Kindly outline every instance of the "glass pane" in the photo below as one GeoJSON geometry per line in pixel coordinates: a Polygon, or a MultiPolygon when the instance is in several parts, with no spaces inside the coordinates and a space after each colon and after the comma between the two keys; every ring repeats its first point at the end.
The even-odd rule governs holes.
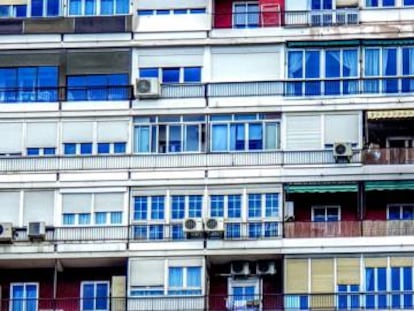
{"type": "Polygon", "coordinates": [[[278,194],[276,193],[272,193],[270,194],[266,194],[265,197],[265,205],[266,203],[265,210],[265,216],[268,217],[278,217],[279,215],[279,205],[278,194]]]}
{"type": "Polygon", "coordinates": [[[85,15],[95,15],[96,13],[96,4],[95,0],[85,0],[85,15]]]}
{"type": "Polygon", "coordinates": [[[31,16],[34,17],[39,17],[43,16],[43,0],[32,0],[31,3],[31,16]]]}
{"type": "Polygon", "coordinates": [[[232,239],[230,238],[240,238],[241,234],[240,228],[240,224],[236,223],[229,223],[231,224],[226,224],[226,238],[232,239]]]}
{"type": "Polygon", "coordinates": [[[114,0],[101,0],[101,15],[112,15],[114,10],[114,0]]]}
{"type": "Polygon", "coordinates": [[[124,142],[117,142],[115,143],[114,144],[114,152],[115,154],[126,153],[126,143],[124,142]]]}
{"type": "Polygon", "coordinates": [[[184,286],[183,277],[183,268],[181,267],[169,267],[169,280],[168,284],[170,288],[172,287],[176,287],[181,288],[184,286]]]}
{"type": "Polygon", "coordinates": [[[263,195],[259,194],[249,194],[248,197],[248,217],[250,218],[254,218],[261,217],[261,203],[262,205],[261,196],[263,195]]]}
{"type": "Polygon", "coordinates": [[[116,14],[128,14],[129,12],[129,1],[127,0],[116,0],[116,14]]]}
{"type": "Polygon", "coordinates": [[[111,212],[110,215],[110,223],[113,224],[122,224],[122,212],[111,212]]]}
{"type": "Polygon", "coordinates": [[[341,63],[340,60],[340,51],[338,50],[333,50],[331,51],[326,51],[326,59],[325,76],[328,78],[339,77],[341,76],[340,71],[340,67],[341,63]]]}
{"type": "Polygon", "coordinates": [[[401,216],[400,215],[400,206],[389,206],[388,211],[388,219],[391,220],[399,220],[401,216]]]}
{"type": "Polygon", "coordinates": [[[184,70],[184,82],[201,82],[201,67],[185,67],[184,70]]]}
{"type": "Polygon", "coordinates": [[[107,213],[105,212],[96,212],[95,215],[95,222],[97,225],[101,225],[106,224],[106,219],[107,213]]]}
{"type": "Polygon", "coordinates": [[[199,136],[199,126],[197,125],[187,125],[185,128],[186,132],[185,143],[185,151],[200,151],[199,148],[200,137],[199,136]]]}
{"type": "Polygon", "coordinates": [[[81,0],[69,0],[69,15],[81,15],[81,0]]]}
{"type": "Polygon", "coordinates": [[[202,196],[200,195],[192,195],[190,196],[189,197],[189,217],[201,217],[202,213],[202,196]]]}
{"type": "Polygon", "coordinates": [[[82,304],[83,310],[94,310],[94,299],[93,299],[95,295],[94,290],[94,284],[90,283],[86,283],[88,284],[83,284],[82,288],[83,294],[83,300],[82,304]]]}
{"type": "Polygon", "coordinates": [[[268,150],[272,150],[277,149],[279,148],[278,144],[279,138],[278,140],[279,134],[279,124],[277,123],[266,123],[265,126],[266,135],[265,140],[265,149],[268,150]]]}
{"type": "Polygon", "coordinates": [[[181,126],[179,125],[177,126],[169,126],[169,152],[181,152],[181,126]]]}
{"type": "Polygon", "coordinates": [[[314,208],[313,211],[313,221],[316,222],[322,222],[326,221],[325,214],[325,208],[314,208]]]}
{"type": "Polygon", "coordinates": [[[96,292],[96,310],[107,310],[108,308],[108,284],[100,283],[99,283],[95,286],[97,287],[96,292]]]}
{"type": "Polygon", "coordinates": [[[180,223],[179,225],[172,225],[172,239],[175,240],[183,240],[185,236],[184,235],[183,227],[180,223]]]}
{"type": "Polygon", "coordinates": [[[172,196],[172,219],[183,219],[185,216],[185,196],[172,196]]]}
{"type": "Polygon", "coordinates": [[[81,154],[84,155],[92,154],[92,143],[82,143],[80,144],[81,154]]]}
{"type": "Polygon", "coordinates": [[[58,16],[59,14],[59,6],[60,0],[47,0],[47,16],[58,16]]]}
{"type": "Polygon", "coordinates": [[[148,126],[139,126],[135,128],[135,144],[136,152],[150,152],[149,146],[150,142],[150,127],[148,126]]]}
{"type": "Polygon", "coordinates": [[[224,125],[220,125],[216,124],[212,126],[212,151],[227,151],[228,147],[227,142],[227,125],[223,124],[224,125]]]}
{"type": "Polygon", "coordinates": [[[165,83],[178,83],[180,82],[179,78],[180,72],[180,68],[162,68],[162,82],[165,83]]]}
{"type": "Polygon", "coordinates": [[[302,60],[303,52],[299,51],[289,51],[288,54],[288,77],[291,78],[302,78],[303,76],[303,69],[302,60]]]}
{"type": "Polygon", "coordinates": [[[262,150],[263,148],[263,141],[262,124],[249,124],[249,150],[262,150]]]}
{"type": "Polygon", "coordinates": [[[188,267],[187,270],[187,287],[192,287],[201,288],[201,268],[199,267],[188,267]]]}
{"type": "Polygon", "coordinates": [[[146,220],[147,218],[147,197],[135,197],[134,204],[134,220],[146,220]]]}
{"type": "Polygon", "coordinates": [[[139,69],[140,77],[143,78],[152,78],[150,77],[157,78],[159,73],[159,72],[158,68],[141,68],[139,69]]]}
{"type": "Polygon", "coordinates": [[[67,155],[71,155],[76,154],[76,144],[74,143],[65,143],[64,146],[64,154],[67,155]]]}
{"type": "Polygon", "coordinates": [[[223,217],[224,215],[224,196],[222,195],[212,195],[210,198],[210,216],[213,217],[223,217]]]}
{"type": "Polygon", "coordinates": [[[230,127],[230,150],[244,150],[245,148],[245,128],[244,124],[231,124],[230,127]]]}
{"type": "Polygon", "coordinates": [[[152,196],[151,211],[151,219],[158,220],[160,220],[164,219],[164,197],[162,196],[152,196]]]}
{"type": "Polygon", "coordinates": [[[82,213],[78,215],[79,219],[79,225],[89,225],[91,221],[91,219],[89,218],[91,218],[89,213],[82,213]]]}
{"type": "Polygon", "coordinates": [[[229,195],[228,198],[228,218],[240,218],[241,216],[241,196],[239,195],[229,195]]]}
{"type": "Polygon", "coordinates": [[[109,154],[110,150],[110,144],[108,143],[98,143],[98,153],[101,154],[109,154]]]}
{"type": "Polygon", "coordinates": [[[320,52],[318,51],[306,51],[305,54],[305,73],[306,71],[305,77],[308,78],[319,78],[320,76],[320,62],[319,64],[320,56],[319,58],[320,52]]]}

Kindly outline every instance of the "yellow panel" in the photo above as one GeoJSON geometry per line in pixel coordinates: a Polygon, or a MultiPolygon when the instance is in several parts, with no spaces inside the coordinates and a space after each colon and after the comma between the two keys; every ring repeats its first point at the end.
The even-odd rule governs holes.
{"type": "Polygon", "coordinates": [[[337,284],[360,284],[360,259],[358,258],[337,258],[337,284]]]}
{"type": "Polygon", "coordinates": [[[394,267],[409,267],[413,266],[413,261],[412,257],[391,257],[390,260],[390,265],[394,267]]]}
{"type": "Polygon", "coordinates": [[[387,258],[385,257],[377,257],[375,258],[365,258],[365,267],[386,267],[387,265],[387,258]]]}
{"type": "Polygon", "coordinates": [[[373,111],[368,111],[368,119],[372,120],[381,119],[390,119],[409,118],[414,117],[414,109],[408,110],[410,109],[405,109],[407,110],[393,110],[373,111]]]}
{"type": "Polygon", "coordinates": [[[311,293],[329,293],[334,292],[334,262],[333,258],[329,259],[312,259],[311,264],[311,293]]]}
{"type": "Polygon", "coordinates": [[[326,311],[335,310],[335,295],[331,294],[333,295],[315,295],[311,297],[311,305],[312,311],[321,310],[326,311]]]}
{"type": "Polygon", "coordinates": [[[308,259],[285,259],[285,285],[286,293],[308,293],[308,259]]]}
{"type": "Polygon", "coordinates": [[[27,4],[27,0],[0,0],[0,5],[22,5],[27,4]]]}

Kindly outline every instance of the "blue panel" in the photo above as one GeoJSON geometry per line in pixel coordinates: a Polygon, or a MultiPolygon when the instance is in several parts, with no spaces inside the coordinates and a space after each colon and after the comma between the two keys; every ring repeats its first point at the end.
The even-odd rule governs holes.
{"type": "Polygon", "coordinates": [[[40,151],[39,148],[27,148],[27,155],[31,156],[38,155],[39,155],[40,151]]]}
{"type": "Polygon", "coordinates": [[[202,215],[202,196],[200,195],[190,195],[189,198],[189,217],[201,217],[202,215]]]}
{"type": "Polygon", "coordinates": [[[31,3],[31,16],[34,17],[39,17],[43,16],[43,0],[32,0],[31,3]]]}
{"type": "Polygon", "coordinates": [[[258,238],[262,236],[262,224],[260,223],[249,223],[248,226],[249,237],[252,238],[258,238]]]}
{"type": "Polygon", "coordinates": [[[99,282],[96,286],[96,309],[99,310],[108,310],[108,284],[100,283],[99,282]]]}
{"type": "Polygon", "coordinates": [[[90,283],[85,283],[82,288],[83,290],[83,299],[82,304],[83,310],[94,310],[94,299],[93,299],[95,295],[94,290],[94,284],[90,283]]]}
{"type": "Polygon", "coordinates": [[[187,287],[192,288],[197,288],[197,287],[201,288],[201,267],[188,267],[187,270],[187,287]]]}
{"type": "Polygon", "coordinates": [[[185,215],[185,196],[172,196],[172,219],[183,219],[185,215]]]}
{"type": "Polygon", "coordinates": [[[341,65],[340,58],[340,51],[338,50],[334,50],[330,51],[326,51],[326,61],[325,76],[328,78],[336,77],[340,77],[340,69],[341,65]]]}
{"type": "Polygon", "coordinates": [[[162,68],[162,82],[165,83],[179,83],[180,68],[162,68]]]}
{"type": "Polygon", "coordinates": [[[80,146],[80,153],[83,155],[87,155],[92,154],[92,143],[81,143],[80,146]]]}
{"type": "Polygon", "coordinates": [[[228,198],[228,218],[240,218],[241,216],[241,196],[239,195],[229,195],[228,198]]]}
{"type": "Polygon", "coordinates": [[[126,153],[126,143],[124,142],[118,142],[114,143],[114,153],[117,154],[121,154],[126,153]]]}
{"type": "MultiPolygon", "coordinates": [[[[154,11],[152,10],[138,10],[137,13],[139,16],[149,16],[154,14],[154,11]]],[[[142,75],[139,76],[143,77],[142,75]]],[[[141,72],[141,69],[140,70],[141,72]]]]}
{"type": "Polygon", "coordinates": [[[81,15],[81,0],[69,0],[69,15],[81,15]]]}
{"type": "Polygon", "coordinates": [[[224,196],[222,195],[211,195],[210,200],[210,217],[223,217],[224,215],[224,196]]]}
{"type": "Polygon", "coordinates": [[[150,225],[149,228],[149,239],[152,240],[162,240],[163,238],[163,225],[150,225]]]}
{"type": "Polygon", "coordinates": [[[377,287],[379,291],[386,291],[387,284],[386,269],[387,268],[377,268],[378,278],[377,283],[377,287]]]}
{"type": "Polygon", "coordinates": [[[184,82],[201,82],[201,67],[185,67],[184,70],[184,82]]]}
{"type": "Polygon", "coordinates": [[[146,197],[135,197],[134,204],[134,220],[145,220],[147,219],[148,203],[148,198],[146,197]]]}
{"type": "Polygon", "coordinates": [[[114,11],[114,0],[101,0],[101,15],[113,15],[114,11]]]}
{"type": "Polygon", "coordinates": [[[265,195],[265,216],[268,217],[275,217],[279,216],[279,205],[278,194],[276,193],[270,193],[265,195]]]}
{"type": "Polygon", "coordinates": [[[378,7],[378,0],[366,0],[366,6],[369,7],[378,7]]]}
{"type": "Polygon", "coordinates": [[[391,290],[394,291],[398,291],[401,289],[400,286],[400,268],[398,267],[392,267],[391,270],[391,290]]]}
{"type": "Polygon", "coordinates": [[[76,144],[74,143],[65,143],[64,146],[64,154],[67,155],[72,155],[76,154],[76,144]]]}
{"type": "Polygon", "coordinates": [[[0,17],[10,17],[11,15],[10,9],[10,5],[0,5],[0,17]]]}
{"type": "Polygon", "coordinates": [[[395,6],[395,0],[383,0],[383,6],[386,7],[390,7],[395,6]]]}
{"type": "Polygon", "coordinates": [[[406,291],[412,291],[413,287],[412,280],[412,267],[403,267],[403,290],[406,291]]]}
{"type": "Polygon", "coordinates": [[[44,148],[44,155],[55,155],[56,153],[56,148],[44,148]]]}
{"type": "Polygon", "coordinates": [[[60,9],[59,7],[60,1],[58,0],[47,0],[47,16],[58,16],[59,14],[60,9]]]}
{"type": "Polygon", "coordinates": [[[319,78],[320,76],[320,52],[318,51],[306,51],[305,54],[305,77],[308,78],[319,78]]]}
{"type": "Polygon", "coordinates": [[[95,15],[96,13],[96,4],[95,0],[85,0],[85,15],[95,15]]]}
{"type": "Polygon", "coordinates": [[[15,6],[16,10],[16,17],[26,17],[27,15],[27,5],[17,5],[15,6]]]}
{"type": "Polygon", "coordinates": [[[98,143],[98,153],[101,154],[108,154],[110,151],[110,143],[98,143]]]}
{"type": "Polygon", "coordinates": [[[404,5],[408,6],[409,5],[414,5],[414,0],[404,0],[404,5]]]}
{"type": "Polygon", "coordinates": [[[116,14],[128,14],[129,12],[129,1],[127,0],[116,0],[116,14]]]}
{"type": "Polygon", "coordinates": [[[375,280],[374,269],[372,268],[366,268],[365,273],[365,281],[366,291],[374,291],[375,289],[375,280]]]}
{"type": "Polygon", "coordinates": [[[312,0],[311,3],[311,9],[314,10],[318,10],[322,9],[322,3],[320,3],[324,0],[312,0]]]}
{"type": "Polygon", "coordinates": [[[158,68],[140,68],[139,71],[140,77],[143,78],[157,78],[159,74],[159,72],[158,68]]]}

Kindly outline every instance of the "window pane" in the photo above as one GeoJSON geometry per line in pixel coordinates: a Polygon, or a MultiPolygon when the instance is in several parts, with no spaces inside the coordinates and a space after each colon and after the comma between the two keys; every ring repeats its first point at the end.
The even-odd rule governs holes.
{"type": "Polygon", "coordinates": [[[181,126],[179,125],[177,126],[169,126],[169,152],[181,152],[181,126]]]}
{"type": "Polygon", "coordinates": [[[69,15],[81,15],[81,0],[69,0],[69,15]]]}
{"type": "Polygon", "coordinates": [[[175,240],[183,240],[185,236],[184,237],[183,225],[181,224],[177,224],[179,225],[172,225],[172,239],[175,240]]]}
{"type": "Polygon", "coordinates": [[[122,224],[122,212],[111,212],[110,215],[110,223],[113,224],[122,224]]]}
{"type": "Polygon", "coordinates": [[[27,155],[32,156],[39,155],[39,150],[40,152],[39,148],[27,148],[27,155]]]}
{"type": "Polygon", "coordinates": [[[106,212],[96,212],[95,215],[95,223],[99,225],[101,225],[106,224],[106,220],[107,214],[106,212]]]}
{"type": "Polygon", "coordinates": [[[43,16],[43,0],[32,0],[31,3],[31,16],[34,17],[39,17],[43,16]]]}
{"type": "Polygon", "coordinates": [[[147,197],[135,197],[134,206],[134,220],[146,220],[147,218],[147,197]]]}
{"type": "Polygon", "coordinates": [[[338,50],[333,50],[331,51],[326,51],[326,65],[325,70],[326,68],[325,76],[329,78],[336,77],[340,77],[340,51],[338,50]]]}
{"type": "Polygon", "coordinates": [[[187,287],[192,287],[201,288],[201,267],[188,267],[187,270],[187,287]]]}
{"type": "Polygon", "coordinates": [[[118,143],[114,143],[114,153],[118,154],[121,153],[125,153],[126,151],[126,143],[124,142],[116,142],[118,143]]]}
{"type": "Polygon", "coordinates": [[[79,219],[79,224],[82,225],[89,225],[91,221],[90,216],[90,214],[88,213],[82,213],[78,215],[79,219]]]}
{"type": "Polygon", "coordinates": [[[278,217],[279,215],[279,202],[278,197],[279,197],[277,193],[273,193],[269,194],[266,194],[265,197],[265,202],[266,206],[265,207],[265,216],[268,217],[278,217]]]}
{"type": "Polygon", "coordinates": [[[96,310],[108,310],[108,286],[107,284],[99,283],[95,286],[97,287],[96,292],[96,310]]]}
{"type": "Polygon", "coordinates": [[[230,127],[230,150],[244,150],[245,148],[245,128],[244,124],[231,124],[230,127]]]}
{"type": "Polygon", "coordinates": [[[240,238],[241,236],[240,224],[238,223],[229,223],[225,225],[226,233],[226,238],[232,239],[233,238],[240,238]]]}
{"type": "Polygon", "coordinates": [[[141,68],[139,69],[140,77],[143,78],[152,78],[150,77],[157,78],[159,73],[159,72],[158,68],[141,68]]]}
{"type": "Polygon", "coordinates": [[[76,144],[74,143],[65,143],[64,146],[64,153],[65,155],[69,155],[76,154],[76,144]]]}
{"type": "Polygon", "coordinates": [[[108,154],[110,151],[110,144],[108,143],[98,143],[98,153],[101,154],[108,154]]]}
{"type": "Polygon", "coordinates": [[[200,195],[190,195],[189,198],[189,217],[201,217],[202,213],[202,196],[200,195]]]}
{"type": "Polygon", "coordinates": [[[306,71],[305,77],[308,78],[319,78],[320,76],[320,62],[319,64],[320,57],[319,59],[320,52],[318,51],[306,51],[305,54],[305,73],[306,71]]]}
{"type": "Polygon", "coordinates": [[[303,76],[303,69],[302,60],[303,52],[299,51],[289,51],[288,54],[288,77],[291,78],[302,78],[303,76]]]}
{"type": "Polygon", "coordinates": [[[129,1],[127,0],[116,0],[116,14],[128,14],[129,12],[129,1]]]}
{"type": "Polygon", "coordinates": [[[201,82],[201,67],[185,67],[184,70],[184,82],[201,82]]]}
{"type": "Polygon", "coordinates": [[[135,128],[135,146],[136,152],[150,152],[149,145],[150,147],[150,127],[148,126],[139,126],[135,128]]]}
{"type": "Polygon", "coordinates": [[[240,218],[241,216],[241,196],[239,195],[229,195],[228,198],[228,218],[240,218]]]}
{"type": "Polygon", "coordinates": [[[55,155],[56,151],[56,149],[54,148],[44,148],[44,155],[55,155]]]}
{"type": "Polygon", "coordinates": [[[262,224],[260,223],[249,223],[248,227],[249,235],[250,238],[257,238],[261,237],[262,233],[261,234],[262,228],[262,224]]]}
{"type": "Polygon", "coordinates": [[[181,288],[184,286],[183,277],[183,268],[181,267],[169,267],[169,284],[168,282],[169,287],[176,287],[181,288]]]}
{"type": "Polygon", "coordinates": [[[366,274],[365,272],[366,279],[365,277],[366,290],[369,291],[374,291],[375,289],[375,281],[374,268],[366,268],[366,274]]]}
{"type": "Polygon", "coordinates": [[[365,76],[379,76],[379,49],[366,49],[365,52],[365,76]]]}
{"type": "Polygon", "coordinates": [[[227,134],[227,125],[218,125],[216,124],[212,126],[212,150],[215,151],[227,151],[228,147],[227,134]]]}
{"type": "Polygon", "coordinates": [[[86,154],[92,154],[92,143],[82,143],[80,144],[81,154],[85,155],[86,154]]]}
{"type": "Polygon", "coordinates": [[[224,196],[222,195],[212,195],[210,198],[210,216],[213,217],[223,217],[224,215],[224,196]]]}
{"type": "Polygon", "coordinates": [[[60,1],[58,0],[47,0],[47,16],[58,16],[59,14],[59,5],[60,1]]]}
{"type": "Polygon", "coordinates": [[[391,220],[399,220],[401,216],[400,215],[400,206],[389,206],[388,211],[388,219],[391,220]]]}
{"type": "Polygon", "coordinates": [[[180,68],[162,68],[162,82],[165,83],[179,83],[179,78],[180,68]]]}
{"type": "Polygon", "coordinates": [[[278,144],[279,138],[278,140],[279,134],[279,124],[277,123],[266,123],[265,126],[266,135],[265,140],[265,149],[268,150],[272,150],[277,149],[279,148],[278,144]]]}
{"type": "Polygon", "coordinates": [[[101,15],[112,15],[114,10],[114,0],[101,0],[101,15]]]}
{"type": "Polygon", "coordinates": [[[95,0],[85,0],[85,15],[95,15],[96,13],[96,4],[95,0]]]}
{"type": "Polygon", "coordinates": [[[162,196],[154,196],[152,197],[151,212],[151,219],[157,220],[161,220],[164,219],[164,197],[162,196]]]}
{"type": "Polygon", "coordinates": [[[325,214],[325,209],[323,208],[314,208],[313,211],[313,217],[314,217],[313,221],[316,222],[322,222],[326,221],[325,214]]]}
{"type": "Polygon", "coordinates": [[[63,214],[63,225],[74,225],[75,223],[75,214],[63,214]]]}
{"type": "Polygon", "coordinates": [[[172,196],[172,219],[183,219],[185,216],[185,197],[183,196],[172,196]]]}
{"type": "Polygon", "coordinates": [[[83,305],[83,310],[94,310],[94,299],[93,299],[95,295],[94,292],[94,284],[88,283],[87,284],[83,284],[82,291],[83,289],[82,295],[83,293],[83,300],[82,307],[83,305]]]}
{"type": "Polygon", "coordinates": [[[263,140],[262,125],[260,124],[249,124],[249,150],[259,150],[263,149],[263,140]]]}
{"type": "Polygon", "coordinates": [[[185,151],[200,151],[199,148],[199,144],[200,140],[199,135],[199,126],[197,125],[187,125],[185,128],[186,132],[185,143],[185,151]]]}
{"type": "Polygon", "coordinates": [[[248,197],[248,217],[250,218],[254,218],[261,217],[261,205],[262,203],[261,198],[261,194],[249,194],[248,197]]]}

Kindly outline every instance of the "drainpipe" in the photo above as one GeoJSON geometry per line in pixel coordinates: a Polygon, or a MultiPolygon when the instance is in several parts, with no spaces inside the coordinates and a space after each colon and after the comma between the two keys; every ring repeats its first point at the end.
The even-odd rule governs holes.
{"type": "Polygon", "coordinates": [[[360,233],[363,237],[363,222],[365,211],[365,194],[364,185],[363,181],[359,181],[358,184],[358,190],[357,194],[358,198],[357,203],[358,216],[360,223],[360,233]]]}

